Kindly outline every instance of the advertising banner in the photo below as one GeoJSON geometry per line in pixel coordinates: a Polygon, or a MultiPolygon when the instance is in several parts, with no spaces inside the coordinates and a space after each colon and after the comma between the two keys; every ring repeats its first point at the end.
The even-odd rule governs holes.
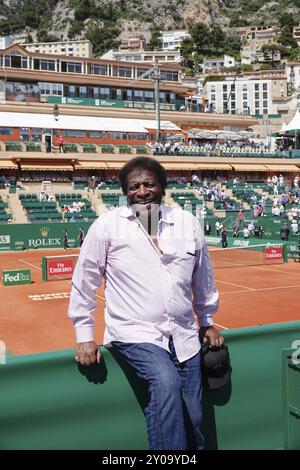
{"type": "Polygon", "coordinates": [[[67,276],[67,278],[68,278],[72,277],[74,268],[73,260],[71,259],[60,260],[56,259],[57,260],[48,260],[47,267],[47,278],[49,279],[54,276],[57,277],[63,277],[67,276]]]}
{"type": "Polygon", "coordinates": [[[283,260],[284,253],[282,245],[281,247],[269,247],[265,248],[264,253],[265,261],[266,263],[283,260]]]}
{"type": "Polygon", "coordinates": [[[17,269],[19,270],[6,270],[2,271],[2,284],[5,286],[13,285],[26,284],[30,284],[31,282],[31,274],[30,270],[23,270],[17,269]]]}

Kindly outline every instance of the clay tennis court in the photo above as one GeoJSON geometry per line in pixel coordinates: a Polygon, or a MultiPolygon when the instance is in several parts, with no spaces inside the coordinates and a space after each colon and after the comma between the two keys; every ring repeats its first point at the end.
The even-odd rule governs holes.
{"type": "MultiPolygon", "coordinates": [[[[19,252],[8,252],[0,254],[0,269],[31,269],[31,285],[4,286],[0,285],[1,304],[0,323],[0,340],[4,341],[9,352],[15,355],[29,354],[71,348],[76,344],[72,325],[67,316],[67,311],[71,285],[70,280],[54,280],[47,282],[42,282],[42,256],[65,255],[65,250],[35,250],[19,252]]],[[[215,321],[220,329],[235,328],[298,320],[299,314],[300,263],[291,262],[282,264],[260,265],[215,269],[216,283],[220,293],[220,308],[218,313],[215,317],[215,321]]],[[[98,307],[95,314],[96,322],[96,342],[102,344],[104,296],[102,287],[97,292],[98,307]]],[[[67,254],[78,253],[78,250],[68,250],[67,254]]]]}

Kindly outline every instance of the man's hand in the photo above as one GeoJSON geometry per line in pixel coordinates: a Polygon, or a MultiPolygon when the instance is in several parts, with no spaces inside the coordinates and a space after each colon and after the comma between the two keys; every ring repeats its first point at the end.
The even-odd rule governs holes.
{"type": "Polygon", "coordinates": [[[95,363],[100,363],[100,362],[102,355],[99,349],[98,350],[98,345],[93,341],[89,341],[91,342],[77,343],[77,344],[75,348],[75,360],[82,365],[84,365],[88,366],[95,363]]]}
{"type": "Polygon", "coordinates": [[[212,327],[201,327],[199,331],[199,335],[201,343],[202,342],[207,342],[209,343],[209,347],[213,347],[220,348],[223,346],[224,342],[224,338],[215,327],[211,326],[212,327]]]}

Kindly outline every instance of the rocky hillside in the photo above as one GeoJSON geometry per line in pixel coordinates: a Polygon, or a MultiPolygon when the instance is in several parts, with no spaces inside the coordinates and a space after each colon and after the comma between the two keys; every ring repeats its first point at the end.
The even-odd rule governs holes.
{"type": "Polygon", "coordinates": [[[279,0],[275,1],[263,0],[0,0],[0,35],[16,34],[25,38],[27,42],[38,41],[52,41],[64,39],[74,39],[87,38],[91,40],[96,48],[98,53],[117,45],[121,38],[137,32],[142,32],[148,41],[158,29],[186,29],[195,23],[200,22],[207,24],[217,23],[223,26],[244,26],[248,24],[276,23],[284,13],[292,13],[293,17],[296,22],[300,21],[300,0],[279,0]]]}

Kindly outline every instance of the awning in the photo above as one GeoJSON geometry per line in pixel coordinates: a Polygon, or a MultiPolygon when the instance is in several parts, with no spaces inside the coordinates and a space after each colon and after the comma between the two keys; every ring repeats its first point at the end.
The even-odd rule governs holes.
{"type": "Polygon", "coordinates": [[[276,172],[299,172],[300,170],[296,165],[291,164],[291,165],[286,164],[279,165],[281,164],[273,164],[275,165],[267,164],[269,165],[264,165],[266,166],[268,170],[276,172]]]}
{"type": "Polygon", "coordinates": [[[185,163],[173,162],[175,163],[167,162],[160,162],[165,169],[168,170],[196,170],[198,166],[193,163],[185,163]]]}
{"type": "Polygon", "coordinates": [[[268,170],[265,165],[253,164],[232,164],[233,169],[236,171],[258,171],[264,171],[264,172],[268,170]]]}
{"type": "Polygon", "coordinates": [[[18,168],[17,164],[16,164],[13,162],[9,160],[0,160],[0,169],[16,169],[18,168]]]}
{"type": "Polygon", "coordinates": [[[102,161],[82,161],[75,165],[75,169],[77,170],[84,169],[107,169],[108,167],[106,163],[102,161]]]}
{"type": "Polygon", "coordinates": [[[105,162],[106,164],[106,170],[107,168],[110,169],[120,169],[124,166],[126,162],[117,161],[115,162],[105,162]]]}
{"type": "Polygon", "coordinates": [[[222,163],[210,163],[204,162],[206,163],[199,163],[195,164],[195,169],[199,170],[203,169],[212,170],[232,170],[232,168],[230,164],[222,163]]]}
{"type": "Polygon", "coordinates": [[[32,171],[73,171],[73,167],[70,165],[65,165],[61,164],[61,165],[53,163],[46,164],[40,163],[42,164],[29,164],[21,163],[21,170],[32,171]]]}

